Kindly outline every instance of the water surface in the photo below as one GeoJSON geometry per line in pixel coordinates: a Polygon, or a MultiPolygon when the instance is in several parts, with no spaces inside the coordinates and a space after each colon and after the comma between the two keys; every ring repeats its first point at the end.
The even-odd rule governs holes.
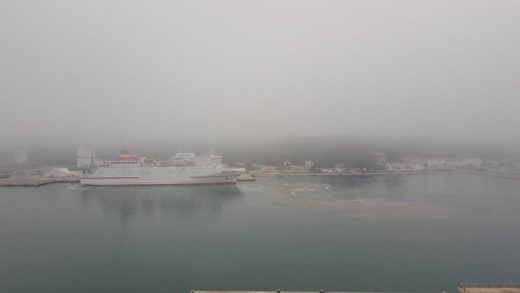
{"type": "Polygon", "coordinates": [[[490,282],[517,281],[520,275],[520,181],[480,176],[447,174],[436,175],[345,177],[283,177],[261,178],[255,183],[240,183],[238,188],[222,187],[82,187],[78,185],[52,185],[36,188],[0,188],[0,292],[186,292],[190,289],[264,289],[377,291],[454,292],[457,282],[468,281],[490,282]]]}

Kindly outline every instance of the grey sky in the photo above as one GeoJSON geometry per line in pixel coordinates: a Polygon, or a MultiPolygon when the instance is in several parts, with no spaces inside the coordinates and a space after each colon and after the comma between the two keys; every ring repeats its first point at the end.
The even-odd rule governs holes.
{"type": "Polygon", "coordinates": [[[171,141],[201,139],[245,140],[250,139],[267,140],[288,135],[347,134],[460,137],[506,140],[520,138],[517,127],[520,108],[520,1],[264,1],[141,1],[1,0],[0,5],[0,135],[3,143],[40,143],[52,141],[93,142],[171,141]]]}

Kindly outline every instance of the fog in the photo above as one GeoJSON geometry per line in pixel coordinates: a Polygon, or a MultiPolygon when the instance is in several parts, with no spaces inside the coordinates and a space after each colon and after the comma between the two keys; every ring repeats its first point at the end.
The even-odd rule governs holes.
{"type": "Polygon", "coordinates": [[[2,0],[0,4],[0,136],[2,144],[13,146],[77,144],[110,145],[116,146],[149,143],[201,142],[206,143],[263,143],[289,136],[325,136],[358,135],[376,137],[391,137],[459,139],[485,142],[520,142],[520,133],[516,130],[520,108],[520,1],[514,1],[252,1],[136,1],[2,0]]]}

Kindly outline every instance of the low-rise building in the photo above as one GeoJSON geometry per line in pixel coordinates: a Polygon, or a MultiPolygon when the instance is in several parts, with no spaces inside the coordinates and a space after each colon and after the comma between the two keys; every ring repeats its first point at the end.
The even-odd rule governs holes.
{"type": "Polygon", "coordinates": [[[429,170],[446,170],[450,169],[447,161],[442,159],[428,159],[430,160],[426,160],[426,169],[429,170]]]}
{"type": "Polygon", "coordinates": [[[322,168],[321,171],[321,173],[326,174],[333,174],[334,172],[334,168],[322,168]]]}
{"type": "Polygon", "coordinates": [[[463,159],[462,161],[462,165],[466,168],[474,169],[478,169],[483,168],[484,164],[484,162],[482,159],[478,158],[471,158],[467,159],[463,159]]]}
{"type": "Polygon", "coordinates": [[[85,168],[89,168],[95,165],[95,151],[93,147],[91,147],[81,146],[77,148],[76,154],[77,162],[76,167],[85,168]]]}
{"type": "Polygon", "coordinates": [[[44,177],[55,178],[62,178],[73,177],[77,175],[72,171],[71,171],[67,168],[53,168],[53,169],[45,174],[44,177]]]}
{"type": "Polygon", "coordinates": [[[387,171],[396,172],[416,172],[425,170],[424,165],[423,163],[417,162],[392,162],[386,164],[386,169],[387,171]]]}
{"type": "Polygon", "coordinates": [[[314,166],[314,162],[310,160],[305,160],[304,164],[304,168],[309,169],[307,170],[311,170],[314,166]]]}
{"type": "Polygon", "coordinates": [[[386,154],[381,152],[371,152],[370,155],[374,157],[376,165],[383,167],[385,166],[387,161],[386,154]]]}
{"type": "Polygon", "coordinates": [[[346,172],[346,168],[344,163],[336,163],[334,166],[334,172],[341,173],[346,172]]]}
{"type": "Polygon", "coordinates": [[[251,175],[252,174],[263,175],[276,175],[280,174],[280,169],[274,166],[264,165],[256,164],[252,164],[252,170],[250,170],[251,175]]]}
{"type": "Polygon", "coordinates": [[[283,163],[283,170],[284,172],[295,173],[305,173],[310,172],[314,164],[312,161],[308,160],[305,161],[304,166],[296,165],[291,164],[290,161],[286,160],[283,163]]]}

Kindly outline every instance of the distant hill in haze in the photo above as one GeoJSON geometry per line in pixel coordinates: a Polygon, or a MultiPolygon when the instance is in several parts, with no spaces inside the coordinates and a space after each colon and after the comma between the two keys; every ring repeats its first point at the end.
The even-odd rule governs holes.
{"type": "Polygon", "coordinates": [[[283,160],[288,160],[296,164],[302,164],[306,160],[312,160],[317,167],[329,167],[337,163],[344,163],[349,168],[369,168],[374,167],[375,161],[369,152],[385,152],[389,160],[397,160],[401,157],[408,155],[415,155],[428,158],[460,158],[475,157],[499,160],[510,158],[516,159],[520,158],[520,149],[512,145],[499,145],[495,142],[479,141],[469,141],[427,138],[417,138],[411,139],[391,137],[368,137],[349,135],[343,136],[301,136],[287,137],[262,145],[238,149],[226,149],[223,153],[225,159],[231,162],[237,161],[247,163],[263,163],[278,166],[282,164],[283,160]]]}
{"type": "MultiPolygon", "coordinates": [[[[462,158],[477,157],[485,159],[501,160],[506,159],[520,159],[520,144],[502,143],[495,141],[475,141],[452,139],[418,138],[411,139],[395,137],[373,137],[350,135],[343,136],[291,136],[260,144],[237,144],[230,142],[226,145],[211,145],[207,143],[188,143],[184,144],[150,143],[143,145],[130,145],[125,148],[141,156],[155,156],[167,158],[179,151],[186,151],[200,153],[207,152],[211,146],[224,157],[224,161],[228,163],[242,162],[248,164],[254,163],[281,166],[284,160],[288,160],[295,164],[303,164],[305,160],[312,160],[316,167],[330,167],[337,163],[344,163],[347,168],[374,168],[375,161],[369,152],[385,152],[389,161],[396,160],[405,155],[415,155],[428,158],[462,158]]],[[[76,146],[70,144],[57,147],[40,147],[36,146],[24,147],[15,147],[8,149],[0,149],[0,165],[12,164],[13,155],[15,150],[20,149],[27,150],[29,154],[29,164],[34,165],[63,165],[68,166],[75,165],[76,159],[76,146]]],[[[114,159],[121,150],[121,146],[96,146],[97,157],[101,159],[114,159]]]]}
{"type": "Polygon", "coordinates": [[[265,144],[244,149],[225,150],[224,154],[224,158],[231,161],[238,161],[248,163],[264,163],[279,166],[284,160],[288,160],[296,164],[303,164],[305,160],[311,160],[319,167],[331,166],[338,162],[346,163],[350,167],[359,167],[366,166],[370,161],[369,152],[379,150],[379,145],[374,141],[356,137],[338,137],[329,136],[325,137],[288,137],[265,144]]]}

